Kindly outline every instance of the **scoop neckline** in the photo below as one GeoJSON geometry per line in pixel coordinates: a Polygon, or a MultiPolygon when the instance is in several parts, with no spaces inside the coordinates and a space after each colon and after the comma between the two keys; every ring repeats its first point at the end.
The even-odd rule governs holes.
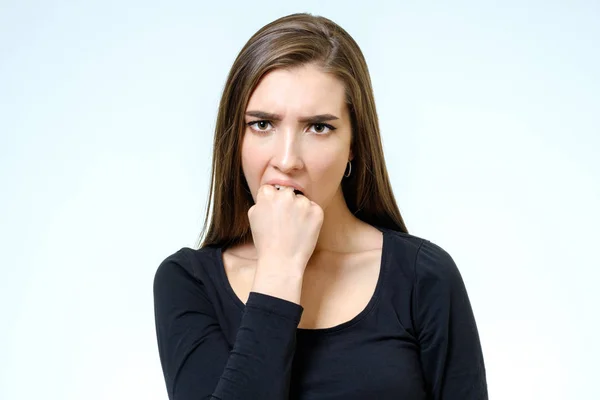
{"type": "MultiPolygon", "coordinates": [[[[362,311],[349,320],[334,326],[325,328],[296,328],[297,333],[303,335],[329,334],[341,331],[347,329],[363,320],[374,308],[380,299],[380,295],[387,270],[387,256],[386,256],[389,239],[389,234],[388,229],[380,227],[373,226],[382,233],[382,245],[379,272],[374,292],[369,301],[362,311]]],[[[234,305],[242,311],[245,309],[245,304],[238,296],[233,289],[226,274],[223,260],[222,247],[218,246],[216,252],[219,272],[222,282],[221,282],[234,305]]]]}

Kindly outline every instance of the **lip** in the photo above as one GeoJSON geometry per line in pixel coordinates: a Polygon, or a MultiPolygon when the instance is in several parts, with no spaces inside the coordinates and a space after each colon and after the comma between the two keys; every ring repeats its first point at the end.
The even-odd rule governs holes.
{"type": "Polygon", "coordinates": [[[306,193],[303,187],[297,183],[293,181],[278,179],[273,179],[266,182],[266,184],[292,187],[297,190],[301,191],[302,193],[306,193]]]}

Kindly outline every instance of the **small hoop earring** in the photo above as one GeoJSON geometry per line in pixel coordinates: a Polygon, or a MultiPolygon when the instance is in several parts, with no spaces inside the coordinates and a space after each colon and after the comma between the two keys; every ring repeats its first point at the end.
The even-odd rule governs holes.
{"type": "Polygon", "coordinates": [[[351,168],[352,166],[350,161],[348,161],[348,166],[349,166],[347,175],[345,172],[344,177],[348,178],[351,174],[351,168]]]}

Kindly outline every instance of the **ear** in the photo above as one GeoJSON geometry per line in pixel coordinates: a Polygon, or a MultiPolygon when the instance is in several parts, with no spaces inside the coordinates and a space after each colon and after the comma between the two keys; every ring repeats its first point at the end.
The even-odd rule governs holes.
{"type": "Polygon", "coordinates": [[[352,149],[350,149],[349,156],[349,161],[352,161],[354,157],[354,155],[352,149]]]}

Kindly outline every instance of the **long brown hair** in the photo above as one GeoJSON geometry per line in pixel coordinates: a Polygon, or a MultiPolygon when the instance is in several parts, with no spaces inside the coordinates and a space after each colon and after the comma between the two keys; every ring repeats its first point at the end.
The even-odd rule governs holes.
{"type": "Polygon", "coordinates": [[[338,78],[346,87],[346,102],[351,116],[353,164],[351,176],[342,180],[342,189],[347,206],[356,217],[369,224],[408,233],[394,197],[385,164],[372,86],[366,62],[358,45],[346,31],[329,19],[305,13],[297,13],[280,18],[264,26],[252,36],[239,53],[230,70],[219,106],[213,145],[212,175],[204,226],[199,239],[200,247],[211,246],[227,246],[252,240],[247,212],[254,202],[241,168],[241,142],[245,131],[244,114],[251,95],[262,77],[270,71],[281,68],[288,69],[310,63],[338,78]]]}

